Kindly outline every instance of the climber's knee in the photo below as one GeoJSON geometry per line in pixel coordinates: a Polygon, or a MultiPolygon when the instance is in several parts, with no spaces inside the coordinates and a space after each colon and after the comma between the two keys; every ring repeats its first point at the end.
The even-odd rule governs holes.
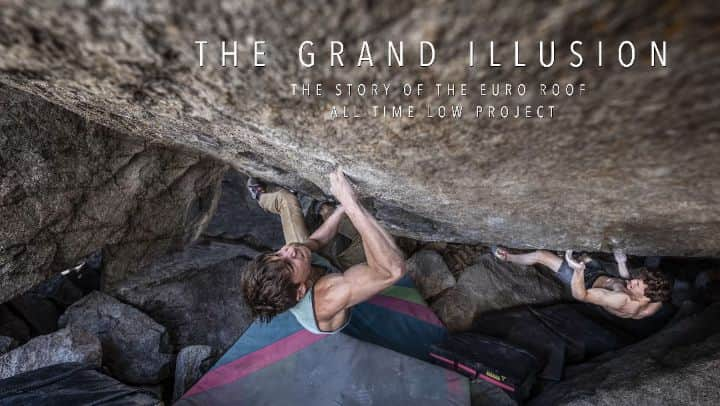
{"type": "Polygon", "coordinates": [[[278,192],[277,201],[279,206],[287,208],[300,208],[299,202],[296,196],[292,193],[287,190],[283,189],[278,192]]]}

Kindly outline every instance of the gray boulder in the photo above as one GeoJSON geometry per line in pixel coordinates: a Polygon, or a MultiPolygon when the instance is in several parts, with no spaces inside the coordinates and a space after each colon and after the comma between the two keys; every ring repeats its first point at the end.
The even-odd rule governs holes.
{"type": "Polygon", "coordinates": [[[171,343],[177,348],[193,345],[209,345],[218,353],[222,353],[233,344],[252,321],[251,313],[244,302],[240,282],[243,266],[259,252],[248,246],[208,241],[201,241],[178,253],[166,255],[142,273],[127,279],[112,292],[114,296],[140,309],[165,326],[169,330],[171,343]]]}
{"type": "Polygon", "coordinates": [[[588,362],[566,370],[566,377],[563,381],[546,386],[543,392],[529,404],[534,405],[601,405],[608,406],[621,404],[648,405],[716,405],[720,403],[720,389],[717,384],[720,379],[720,323],[720,303],[715,303],[701,313],[690,316],[667,327],[658,333],[638,343],[614,352],[605,354],[588,362]]]}
{"type": "Polygon", "coordinates": [[[442,257],[439,253],[431,250],[421,250],[416,253],[406,261],[407,271],[415,281],[420,292],[424,299],[428,299],[437,295],[445,290],[454,286],[456,281],[442,257]]]}
{"type": "Polygon", "coordinates": [[[457,286],[447,290],[438,296],[431,304],[431,308],[448,329],[452,332],[459,332],[468,330],[472,325],[475,315],[476,306],[475,305],[475,299],[468,290],[460,289],[457,286]]]}
{"type": "Polygon", "coordinates": [[[60,319],[60,325],[83,329],[97,336],[101,340],[103,351],[103,364],[109,368],[113,375],[124,382],[135,384],[155,384],[169,376],[172,361],[171,348],[167,342],[167,334],[165,328],[140,311],[101,292],[93,292],[67,309],[60,319]]]}
{"type": "MultiPolygon", "coordinates": [[[[511,247],[599,251],[618,246],[630,254],[717,255],[720,251],[719,144],[717,140],[719,84],[714,78],[720,66],[720,41],[715,41],[716,0],[687,1],[667,12],[654,1],[567,2],[487,1],[386,2],[353,0],[331,7],[317,1],[254,0],[232,3],[209,1],[158,1],[5,0],[1,9],[0,80],[38,101],[48,100],[107,128],[143,139],[142,145],[175,144],[215,156],[248,173],[315,195],[328,190],[327,170],[339,164],[357,181],[359,194],[372,199],[378,216],[398,233],[427,241],[494,242],[511,247]],[[330,119],[329,105],[346,106],[366,115],[376,105],[416,105],[416,118],[330,119]],[[538,105],[556,106],[555,118],[507,119],[489,117],[489,107],[538,105]],[[334,84],[392,84],[388,97],[334,96],[334,84]],[[425,119],[425,106],[463,104],[463,119],[425,119]],[[650,41],[668,39],[668,68],[649,68],[650,41]],[[587,84],[585,93],[571,97],[542,95],[540,85],[587,84]],[[386,66],[387,40],[405,41],[405,68],[386,66]],[[527,83],[527,93],[483,97],[480,86],[527,83]],[[618,44],[630,38],[637,47],[636,65],[626,70],[617,61],[618,44]],[[322,97],[292,96],[289,84],[304,81],[326,85],[322,97]],[[220,42],[238,40],[238,67],[221,67],[220,42]],[[316,67],[303,69],[298,60],[298,47],[303,40],[315,40],[316,67]],[[329,68],[329,38],[345,42],[345,67],[329,68]],[[432,41],[438,53],[431,67],[418,67],[418,41],[432,41]],[[555,64],[545,69],[538,61],[538,41],[551,42],[556,41],[555,64]],[[435,92],[434,83],[468,83],[468,97],[435,92]],[[355,68],[362,40],[370,42],[376,66],[355,68]],[[583,41],[584,67],[571,69],[570,41],[583,41]],[[253,67],[252,40],[265,41],[265,68],[253,67]],[[426,92],[420,97],[405,97],[399,89],[402,83],[423,82],[426,92]],[[204,67],[199,67],[197,39],[207,40],[204,67]],[[489,41],[495,41],[495,58],[503,67],[488,67],[489,41]],[[513,69],[515,39],[526,67],[513,69]],[[475,41],[476,66],[468,67],[468,41],[475,41]],[[603,68],[597,69],[597,39],[603,39],[603,68]],[[477,119],[475,105],[485,106],[477,119]]],[[[121,218],[139,201],[132,187],[115,201],[121,218]]],[[[188,208],[189,196],[180,192],[178,204],[153,214],[173,216],[188,208]]],[[[37,252],[34,269],[54,256],[54,246],[28,247],[37,252]]],[[[100,156],[80,154],[77,160],[107,167],[100,156]]],[[[67,154],[82,148],[86,138],[78,136],[79,145],[68,142],[67,154]]],[[[11,161],[35,159],[12,148],[11,161]]],[[[62,123],[27,124],[29,128],[62,127],[62,123]]],[[[127,162],[137,169],[145,163],[141,156],[127,162]]],[[[188,168],[188,160],[179,159],[178,173],[188,168]]],[[[101,146],[114,163],[112,145],[101,146]]],[[[124,229],[111,227],[107,234],[123,233],[124,229]]],[[[92,227],[92,233],[106,234],[103,228],[92,227]]],[[[202,183],[214,177],[192,177],[202,183]]],[[[89,210],[86,218],[99,218],[89,210]]]]}
{"type": "Polygon", "coordinates": [[[518,265],[498,260],[489,253],[481,257],[476,265],[472,266],[465,270],[458,280],[457,288],[469,291],[476,306],[476,314],[489,311],[503,309],[524,304],[547,304],[570,298],[563,285],[552,275],[552,271],[541,266],[533,267],[518,265]]]}
{"type": "Polygon", "coordinates": [[[570,298],[562,285],[551,275],[550,270],[522,266],[497,260],[490,253],[478,258],[478,263],[465,269],[458,279],[457,283],[453,288],[449,289],[431,305],[440,318],[451,330],[461,331],[470,327],[473,320],[483,312],[493,311],[525,304],[547,304],[570,298]]]}
{"type": "Polygon", "coordinates": [[[198,153],[130,137],[122,128],[111,129],[46,101],[0,84],[0,219],[0,302],[5,302],[43,281],[53,273],[74,266],[87,255],[104,248],[104,282],[110,285],[141,268],[154,258],[170,250],[180,248],[197,237],[209,219],[219,194],[219,184],[225,165],[198,153]]]}
{"type": "Polygon", "coordinates": [[[235,170],[228,170],[223,178],[220,197],[215,212],[203,234],[205,238],[209,238],[229,242],[251,246],[259,250],[269,250],[276,249],[284,245],[284,238],[279,216],[265,211],[259,206],[257,201],[253,200],[246,187],[247,176],[235,170]]]}
{"type": "Polygon", "coordinates": [[[102,358],[102,350],[100,342],[94,335],[81,329],[71,328],[65,328],[51,334],[36,337],[20,347],[0,356],[0,379],[4,379],[21,373],[56,364],[71,362],[86,363],[100,367],[102,358]]]}
{"type": "Polygon", "coordinates": [[[173,396],[173,401],[177,401],[192,385],[200,379],[205,372],[207,372],[212,365],[213,357],[212,347],[200,345],[197,346],[189,346],[182,349],[178,354],[176,363],[173,396]]]}

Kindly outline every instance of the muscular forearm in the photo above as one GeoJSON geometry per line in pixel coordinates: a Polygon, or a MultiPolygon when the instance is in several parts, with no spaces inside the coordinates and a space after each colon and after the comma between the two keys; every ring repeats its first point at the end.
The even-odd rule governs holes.
{"type": "Polygon", "coordinates": [[[339,225],[345,212],[344,206],[338,206],[335,210],[309,238],[310,240],[315,241],[317,245],[316,249],[322,248],[326,245],[337,235],[338,231],[339,225]]]}
{"type": "Polygon", "coordinates": [[[395,278],[401,277],[405,272],[405,264],[402,253],[397,246],[393,238],[377,221],[367,210],[358,203],[354,203],[346,207],[346,212],[351,221],[361,236],[368,265],[372,268],[380,272],[386,273],[388,277],[395,278]]]}
{"type": "Polygon", "coordinates": [[[615,259],[618,266],[618,272],[621,277],[625,279],[630,279],[629,272],[627,268],[627,257],[622,249],[614,249],[614,255],[615,259]]]}
{"type": "Polygon", "coordinates": [[[620,276],[625,279],[630,279],[630,275],[625,261],[617,261],[618,267],[618,271],[620,276]]]}

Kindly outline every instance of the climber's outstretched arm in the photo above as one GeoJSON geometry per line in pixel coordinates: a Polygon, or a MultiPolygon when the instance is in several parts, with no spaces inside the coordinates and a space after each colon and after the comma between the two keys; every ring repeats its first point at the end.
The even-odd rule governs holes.
{"type": "Polygon", "coordinates": [[[335,210],[311,236],[306,244],[312,251],[316,251],[327,245],[337,234],[340,222],[345,214],[345,210],[343,206],[338,206],[335,210]]]}
{"type": "Polygon", "coordinates": [[[350,220],[361,236],[365,252],[367,263],[353,266],[340,275],[334,275],[326,280],[321,289],[327,288],[331,291],[324,295],[333,304],[326,303],[326,315],[332,315],[370,298],[393,284],[405,274],[406,268],[403,254],[397,246],[393,238],[359,202],[352,186],[340,169],[331,175],[331,189],[334,196],[342,205],[350,220]]]}

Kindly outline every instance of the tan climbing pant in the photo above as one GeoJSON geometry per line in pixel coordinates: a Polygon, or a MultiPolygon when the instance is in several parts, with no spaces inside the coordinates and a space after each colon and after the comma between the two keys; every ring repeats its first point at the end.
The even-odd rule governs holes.
{"type": "Polygon", "coordinates": [[[302,243],[308,240],[309,235],[304,220],[302,210],[296,196],[283,188],[277,191],[268,193],[262,193],[259,198],[259,203],[260,207],[269,212],[280,215],[284,238],[286,243],[302,243]]]}
{"type": "MultiPolygon", "coordinates": [[[[279,189],[275,191],[260,194],[259,204],[263,209],[269,212],[280,215],[283,232],[286,243],[292,243],[296,242],[301,243],[307,241],[309,237],[301,207],[295,195],[284,189],[279,189]]],[[[351,240],[350,245],[340,253],[334,256],[337,263],[343,269],[347,269],[352,266],[366,261],[361,237],[346,215],[340,222],[338,233],[344,236],[351,240]]]]}

